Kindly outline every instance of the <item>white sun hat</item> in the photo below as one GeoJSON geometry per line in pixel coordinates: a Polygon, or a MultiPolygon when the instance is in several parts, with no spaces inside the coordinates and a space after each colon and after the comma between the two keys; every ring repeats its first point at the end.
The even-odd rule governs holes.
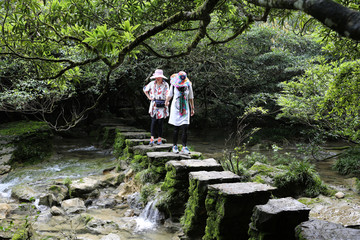
{"type": "Polygon", "coordinates": [[[160,78],[159,77],[167,79],[163,74],[163,70],[159,69],[156,69],[152,76],[151,75],[150,79],[160,78]]]}

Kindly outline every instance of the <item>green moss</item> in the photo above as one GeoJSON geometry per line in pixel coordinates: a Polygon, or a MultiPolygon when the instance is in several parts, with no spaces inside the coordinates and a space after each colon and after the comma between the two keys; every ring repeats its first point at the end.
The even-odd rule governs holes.
{"type": "Polygon", "coordinates": [[[150,183],[154,184],[159,182],[160,180],[160,178],[158,174],[151,169],[146,169],[137,173],[135,177],[137,181],[141,183],[142,184],[150,183]]]}
{"type": "Polygon", "coordinates": [[[176,175],[176,171],[175,168],[171,168],[170,170],[169,168],[166,174],[164,182],[161,187],[161,190],[164,191],[169,191],[169,190],[174,188],[176,185],[178,181],[175,179],[176,175]]]}
{"type": "Polygon", "coordinates": [[[61,192],[61,188],[60,187],[56,185],[53,185],[49,187],[49,190],[55,192],[61,192]]]}
{"type": "Polygon", "coordinates": [[[266,183],[265,180],[262,179],[260,175],[256,175],[252,180],[254,182],[261,183],[265,184],[266,183]]]}
{"type": "Polygon", "coordinates": [[[125,142],[125,138],[121,132],[117,130],[116,135],[115,137],[113,146],[114,150],[114,154],[117,158],[122,155],[124,149],[126,145],[125,142]]]}
{"type": "Polygon", "coordinates": [[[250,229],[249,228],[248,236],[249,234],[249,239],[247,240],[262,240],[266,239],[269,234],[268,233],[260,232],[256,232],[250,229]]]}
{"type": "Polygon", "coordinates": [[[99,135],[97,136],[99,136],[97,140],[98,140],[101,146],[105,148],[110,147],[114,144],[116,135],[117,133],[117,129],[114,128],[116,127],[105,127],[101,129],[99,135]]]}
{"type": "Polygon", "coordinates": [[[130,151],[129,147],[127,145],[123,150],[123,154],[122,152],[123,157],[130,158],[131,158],[132,154],[130,151]]]}
{"type": "Polygon", "coordinates": [[[205,240],[222,239],[221,234],[222,236],[221,229],[221,223],[225,214],[225,206],[226,200],[225,196],[219,195],[217,191],[213,190],[209,190],[205,202],[205,204],[208,216],[205,230],[205,234],[203,238],[203,240],[205,240]]]}
{"type": "Polygon", "coordinates": [[[157,185],[148,183],[143,186],[142,187],[140,193],[140,201],[141,201],[146,205],[149,200],[154,198],[157,191],[159,187],[159,185],[157,185]]]}
{"type": "Polygon", "coordinates": [[[12,240],[24,240],[29,239],[28,232],[26,228],[21,228],[16,231],[11,239],[12,240]]]}
{"type": "Polygon", "coordinates": [[[329,195],[332,193],[329,189],[322,181],[312,165],[305,161],[298,161],[290,164],[289,169],[286,173],[276,176],[275,177],[275,185],[278,189],[280,194],[279,197],[286,196],[290,196],[297,197],[301,196],[308,197],[315,197],[320,194],[329,195]]]}
{"type": "MultiPolygon", "coordinates": [[[[44,128],[44,123],[40,122],[25,122],[29,125],[20,129],[9,129],[4,132],[10,134],[17,134],[15,138],[12,140],[12,144],[15,149],[11,159],[10,164],[14,166],[17,164],[31,164],[40,162],[46,159],[51,156],[52,152],[52,143],[51,139],[52,135],[48,127],[46,125],[44,128]],[[34,126],[31,125],[34,124],[34,126]]],[[[13,125],[16,126],[24,126],[23,124],[13,125]]]]}
{"type": "Polygon", "coordinates": [[[139,172],[147,168],[148,168],[148,160],[147,156],[137,155],[136,155],[132,157],[130,162],[131,164],[131,168],[135,170],[137,172],[139,172]]]}
{"type": "Polygon", "coordinates": [[[296,199],[300,202],[308,206],[312,205],[313,204],[322,202],[320,198],[298,198],[300,199],[296,199]]]}
{"type": "Polygon", "coordinates": [[[201,185],[199,181],[194,179],[189,180],[189,197],[183,217],[181,218],[181,222],[184,233],[189,236],[200,236],[204,235],[206,219],[207,217],[205,206],[205,200],[207,193],[207,185],[201,185]]]}
{"type": "Polygon", "coordinates": [[[275,168],[265,164],[257,164],[253,165],[250,169],[250,170],[254,170],[255,171],[259,174],[265,175],[269,175],[270,174],[277,171],[275,168]]]}
{"type": "Polygon", "coordinates": [[[49,130],[49,129],[48,125],[44,122],[34,121],[20,121],[18,122],[14,122],[3,124],[0,125],[0,135],[5,136],[15,136],[27,134],[36,133],[34,132],[49,130]]]}

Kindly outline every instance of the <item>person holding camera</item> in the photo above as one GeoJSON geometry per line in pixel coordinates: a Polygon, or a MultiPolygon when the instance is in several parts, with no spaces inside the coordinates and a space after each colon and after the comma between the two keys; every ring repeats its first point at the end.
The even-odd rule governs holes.
{"type": "Polygon", "coordinates": [[[163,124],[165,118],[169,116],[168,108],[165,104],[166,97],[169,91],[169,84],[163,79],[167,79],[163,74],[163,70],[157,68],[150,78],[156,80],[152,81],[143,88],[143,90],[148,99],[150,100],[149,113],[151,117],[151,137],[149,145],[153,146],[155,137],[157,136],[156,144],[160,145],[162,144],[163,124]],[[155,130],[157,125],[157,131],[155,130]]]}
{"type": "Polygon", "coordinates": [[[165,106],[168,106],[171,99],[173,97],[172,105],[171,103],[169,122],[170,124],[174,125],[173,142],[173,146],[172,151],[175,153],[180,153],[177,145],[179,130],[182,129],[182,142],[183,146],[181,152],[181,153],[186,154],[191,154],[187,146],[187,133],[188,127],[190,123],[190,116],[193,116],[195,112],[194,105],[194,96],[192,86],[192,84],[188,78],[186,72],[180,71],[181,72],[171,75],[170,80],[171,85],[169,93],[166,98],[165,106]]]}

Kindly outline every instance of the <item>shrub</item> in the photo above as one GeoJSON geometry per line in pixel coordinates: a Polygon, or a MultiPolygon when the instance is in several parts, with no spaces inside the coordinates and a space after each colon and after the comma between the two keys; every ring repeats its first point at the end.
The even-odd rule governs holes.
{"type": "Polygon", "coordinates": [[[360,156],[360,149],[359,147],[355,147],[345,151],[336,161],[333,167],[333,169],[337,170],[340,174],[344,175],[351,174],[357,177],[360,177],[360,160],[359,162],[360,156]]]}
{"type": "Polygon", "coordinates": [[[285,174],[279,175],[275,177],[275,186],[278,188],[281,195],[299,197],[297,196],[311,197],[315,197],[321,194],[329,195],[329,189],[322,181],[312,165],[306,161],[295,161],[290,164],[288,170],[285,174]]]}
{"type": "Polygon", "coordinates": [[[256,162],[260,162],[266,164],[268,164],[268,158],[264,155],[260,153],[256,152],[252,152],[250,155],[246,155],[245,157],[245,161],[243,163],[244,167],[248,169],[252,167],[255,163],[256,162]]]}

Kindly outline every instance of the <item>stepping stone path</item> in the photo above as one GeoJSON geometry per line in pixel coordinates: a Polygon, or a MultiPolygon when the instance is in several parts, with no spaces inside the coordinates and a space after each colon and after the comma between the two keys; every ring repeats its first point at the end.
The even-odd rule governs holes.
{"type": "Polygon", "coordinates": [[[214,159],[210,158],[210,159],[199,160],[195,159],[183,160],[171,160],[166,163],[166,169],[167,173],[163,184],[161,190],[167,192],[166,198],[167,200],[165,206],[157,206],[160,210],[166,213],[170,213],[172,220],[178,220],[184,213],[185,205],[188,200],[189,194],[188,187],[189,189],[189,175],[191,172],[202,171],[222,171],[223,169],[221,165],[214,159]]]}
{"type": "Polygon", "coordinates": [[[129,149],[130,152],[136,155],[138,154],[142,155],[146,155],[149,152],[166,152],[171,150],[172,146],[172,144],[166,144],[156,145],[156,144],[152,146],[148,145],[138,145],[134,146],[129,149]]]}
{"type": "Polygon", "coordinates": [[[192,238],[196,238],[200,237],[204,235],[205,229],[206,224],[207,214],[205,206],[205,201],[207,194],[208,189],[208,185],[213,184],[225,183],[240,182],[241,178],[237,175],[229,171],[201,171],[197,172],[189,172],[189,194],[190,196],[185,211],[184,216],[182,220],[183,230],[186,235],[192,238]]]}
{"type": "MultiPolygon", "coordinates": [[[[311,229],[313,222],[308,220],[310,209],[293,198],[270,199],[272,194],[277,189],[269,185],[253,182],[240,182],[240,177],[232,172],[224,171],[221,165],[214,159],[204,159],[202,153],[193,151],[189,154],[177,154],[171,152],[172,144],[167,144],[165,138],[162,145],[149,146],[150,133],[143,130],[119,124],[113,124],[107,129],[116,132],[114,150],[132,161],[136,161],[153,172],[159,174],[162,183],[159,199],[156,207],[168,217],[175,221],[180,221],[185,234],[184,238],[209,240],[218,239],[249,239],[249,233],[251,239],[295,239],[294,227],[298,226],[297,235],[300,231],[301,237],[308,234],[306,238],[301,239],[317,240],[324,239],[341,239],[339,238],[328,238],[328,234],[332,233],[341,235],[345,230],[341,226],[337,226],[337,230],[326,228],[314,237],[310,233],[307,233],[307,229],[311,229]]],[[[349,230],[350,239],[360,239],[359,235],[352,237],[355,231],[349,230]]]]}
{"type": "Polygon", "coordinates": [[[286,198],[276,199],[270,199],[267,204],[263,205],[259,205],[255,206],[254,211],[252,217],[252,222],[250,225],[250,229],[249,233],[253,239],[280,239],[295,240],[295,227],[301,223],[309,220],[309,216],[310,208],[296,200],[290,197],[286,198]]]}
{"type": "Polygon", "coordinates": [[[275,188],[265,184],[250,182],[242,182],[238,183],[231,183],[208,185],[208,193],[205,202],[206,210],[208,215],[206,227],[205,231],[204,240],[217,239],[236,239],[233,237],[237,235],[237,239],[248,239],[248,232],[250,220],[253,210],[256,205],[267,203],[270,198],[272,192],[275,188]]]}

